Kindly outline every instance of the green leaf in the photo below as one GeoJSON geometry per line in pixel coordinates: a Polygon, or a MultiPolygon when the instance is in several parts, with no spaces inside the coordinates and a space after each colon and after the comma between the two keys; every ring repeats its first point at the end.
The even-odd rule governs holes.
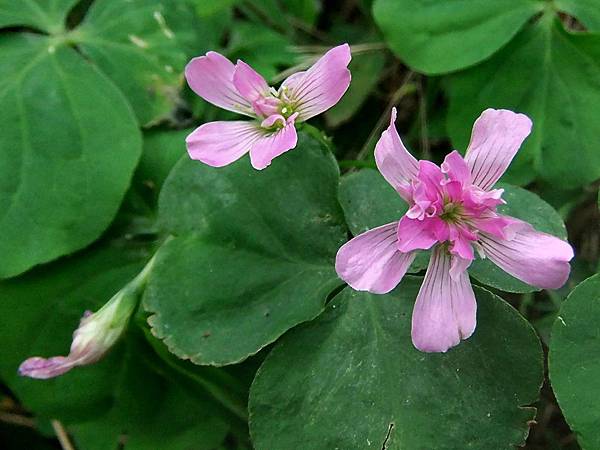
{"type": "Polygon", "coordinates": [[[169,351],[162,341],[154,337],[144,323],[144,332],[147,340],[152,347],[155,353],[169,369],[172,378],[181,380],[196,390],[200,389],[206,393],[208,393],[226,409],[229,413],[233,413],[236,419],[243,419],[244,425],[247,420],[247,403],[248,391],[258,366],[256,362],[252,359],[247,362],[229,367],[225,369],[213,367],[199,366],[177,357],[169,351]]]}
{"type": "Polygon", "coordinates": [[[116,448],[121,435],[128,434],[126,450],[154,448],[184,450],[192,447],[209,450],[221,443],[227,430],[220,410],[210,399],[198,397],[159,373],[147,360],[151,353],[135,336],[134,330],[129,331],[127,337],[101,361],[92,365],[77,368],[58,378],[42,381],[17,376],[17,367],[25,358],[36,355],[47,356],[66,354],[83,311],[97,309],[137,274],[149,256],[146,248],[130,247],[101,247],[63,260],[15,279],[0,283],[0,337],[5,347],[0,356],[0,376],[26,407],[41,418],[61,420],[74,435],[79,448],[90,450],[116,448]]]}
{"type": "Polygon", "coordinates": [[[596,119],[600,114],[600,35],[567,33],[551,16],[545,16],[538,24],[526,28],[504,49],[485,63],[451,77],[449,85],[450,107],[448,115],[448,130],[456,148],[466,148],[473,121],[486,107],[505,108],[525,113],[534,120],[533,131],[509,168],[507,181],[518,184],[529,182],[536,175],[552,183],[558,180],[564,189],[583,185],[600,177],[600,152],[598,152],[597,137],[600,133],[600,122],[596,119]]]}
{"type": "Polygon", "coordinates": [[[265,22],[268,24],[273,24],[284,31],[292,32],[294,28],[308,30],[315,25],[317,19],[322,8],[320,0],[287,0],[284,2],[277,0],[254,0],[251,2],[241,2],[238,0],[239,3],[246,3],[246,9],[242,9],[246,15],[260,23],[265,22]],[[252,4],[249,9],[248,4],[252,4]]]}
{"type": "MultiPolygon", "coordinates": [[[[503,198],[507,203],[498,207],[498,213],[518,218],[531,224],[536,230],[551,234],[565,240],[567,239],[567,233],[563,220],[555,209],[535,194],[524,189],[518,187],[500,183],[495,187],[504,189],[503,198]]],[[[474,261],[469,269],[469,274],[482,283],[507,292],[524,293],[537,291],[539,288],[531,286],[513,277],[505,272],[488,259],[478,259],[474,261]]]]}
{"type": "Polygon", "coordinates": [[[207,17],[212,16],[216,14],[220,14],[225,13],[231,8],[242,0],[222,0],[218,2],[214,2],[213,0],[190,0],[190,3],[194,5],[195,10],[197,14],[203,17],[207,17]]]}
{"type": "Polygon", "coordinates": [[[150,130],[144,134],[144,139],[143,152],[135,176],[136,180],[140,183],[146,186],[154,192],[158,193],[171,170],[177,162],[186,153],[185,140],[186,136],[193,130],[187,129],[185,130],[170,131],[160,130],[150,130]]]}
{"type": "Polygon", "coordinates": [[[600,5],[598,0],[554,0],[555,7],[560,10],[572,15],[578,19],[582,23],[583,23],[588,30],[596,32],[600,31],[600,5]]]}
{"type": "Polygon", "coordinates": [[[28,26],[53,34],[57,34],[64,31],[66,18],[68,13],[78,0],[0,0],[0,27],[15,26],[28,26]]]}
{"type": "Polygon", "coordinates": [[[97,0],[92,5],[81,26],[73,32],[73,38],[83,53],[97,64],[100,69],[110,77],[126,96],[132,105],[141,124],[146,126],[169,116],[178,99],[178,91],[181,84],[181,72],[187,60],[169,18],[193,13],[184,2],[172,6],[163,0],[132,0],[125,2],[118,0],[97,0]]]}
{"type": "Polygon", "coordinates": [[[214,169],[184,157],[171,173],[164,186],[159,203],[160,216],[166,229],[177,236],[160,250],[146,292],[144,302],[146,309],[154,315],[149,319],[155,335],[164,340],[172,352],[197,364],[223,365],[239,362],[275,340],[288,329],[319,314],[329,293],[340,284],[333,266],[335,254],[347,237],[341,210],[337,202],[338,168],[332,156],[319,142],[301,132],[297,148],[276,159],[265,171],[253,170],[246,157],[226,168],[214,169]]]}
{"type": "Polygon", "coordinates": [[[378,171],[373,169],[364,169],[357,172],[348,174],[342,177],[339,190],[339,199],[345,215],[347,223],[353,235],[359,235],[373,228],[399,220],[408,211],[408,205],[378,171]]]}
{"type": "Polygon", "coordinates": [[[171,376],[155,372],[153,367],[141,359],[139,355],[144,349],[130,343],[122,360],[118,362],[118,375],[113,377],[112,395],[113,404],[109,412],[92,421],[74,424],[70,428],[78,445],[85,450],[104,450],[108,448],[115,448],[125,434],[126,438],[125,450],[144,450],[157,448],[168,450],[212,450],[223,442],[228,431],[228,426],[219,412],[208,400],[197,397],[187,386],[177,384],[171,376]]]}
{"type": "Polygon", "coordinates": [[[311,26],[315,25],[322,8],[321,2],[318,0],[287,0],[284,4],[288,12],[297,19],[311,26]]]}
{"type": "Polygon", "coordinates": [[[527,406],[536,401],[543,378],[542,349],[534,330],[510,305],[483,289],[475,288],[478,304],[478,326],[473,336],[445,354],[421,353],[412,346],[410,335],[411,310],[422,278],[407,277],[393,293],[379,296],[346,289],[336,297],[319,318],[285,335],[264,362],[251,388],[249,405],[251,433],[256,449],[350,450],[377,449],[505,449],[524,444],[535,409],[527,406]]]}
{"type": "Polygon", "coordinates": [[[352,74],[352,82],[348,90],[336,105],[325,113],[325,117],[329,126],[335,127],[349,120],[359,109],[371,94],[378,83],[381,76],[385,61],[385,56],[382,52],[355,55],[350,63],[349,68],[352,74]]]}
{"type": "Polygon", "coordinates": [[[313,318],[320,313],[328,294],[340,284],[330,261],[315,262],[287,260],[286,255],[262,255],[270,249],[243,249],[243,243],[213,243],[200,236],[191,235],[171,242],[160,251],[155,271],[145,297],[147,310],[157,314],[148,321],[157,336],[165,341],[171,351],[181,358],[186,358],[197,364],[222,365],[236,363],[257,352],[296,324],[313,318]]]}
{"type": "Polygon", "coordinates": [[[80,249],[95,240],[111,222],[127,189],[141,150],[141,137],[129,106],[114,85],[75,52],[54,39],[25,34],[8,34],[0,37],[0,49],[5,63],[0,66],[0,255],[0,277],[14,276],[34,266],[80,249]]]}
{"type": "Polygon", "coordinates": [[[424,0],[376,0],[373,6],[374,18],[383,32],[390,47],[399,57],[415,70],[429,74],[447,73],[473,65],[487,58],[510,41],[523,25],[533,16],[544,8],[544,2],[537,0],[447,0],[443,2],[424,0]]]}
{"type": "Polygon", "coordinates": [[[583,449],[593,450],[600,447],[600,433],[598,429],[600,422],[600,413],[597,400],[600,396],[600,385],[597,381],[600,377],[600,360],[597,356],[600,349],[600,326],[597,319],[600,314],[600,275],[595,275],[578,285],[571,293],[563,304],[552,329],[549,359],[549,373],[552,387],[565,418],[578,437],[578,442],[583,449]]]}
{"type": "Polygon", "coordinates": [[[241,0],[221,0],[217,2],[210,0],[188,0],[184,2],[179,2],[174,9],[172,2],[168,3],[169,7],[166,12],[167,21],[172,22],[179,42],[189,58],[201,55],[211,50],[218,50],[222,47],[225,36],[229,34],[234,12],[234,5],[241,0]]]}

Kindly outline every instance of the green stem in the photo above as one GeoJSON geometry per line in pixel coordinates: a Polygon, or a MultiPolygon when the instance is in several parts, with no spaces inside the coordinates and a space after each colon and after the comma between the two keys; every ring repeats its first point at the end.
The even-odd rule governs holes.
{"type": "Polygon", "coordinates": [[[560,295],[552,291],[548,290],[546,293],[553,304],[555,311],[558,311],[562,305],[563,299],[560,295]]]}
{"type": "Polygon", "coordinates": [[[533,293],[524,293],[522,296],[521,302],[519,305],[519,311],[523,316],[527,317],[527,313],[529,306],[533,303],[534,297],[533,293]]]}
{"type": "Polygon", "coordinates": [[[136,277],[127,284],[122,290],[126,290],[128,294],[133,294],[137,296],[139,301],[143,294],[147,284],[149,276],[151,273],[155,263],[158,254],[161,248],[173,239],[174,239],[174,235],[167,235],[159,245],[153,255],[136,277]]]}

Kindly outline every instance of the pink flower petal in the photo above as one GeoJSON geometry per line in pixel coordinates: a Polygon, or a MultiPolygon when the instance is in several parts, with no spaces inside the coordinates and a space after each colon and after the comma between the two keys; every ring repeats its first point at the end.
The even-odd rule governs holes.
{"type": "Polygon", "coordinates": [[[204,124],[199,127],[186,138],[187,149],[189,154],[192,159],[200,161],[213,167],[221,167],[229,164],[235,161],[251,150],[254,143],[265,136],[265,131],[257,124],[253,122],[243,121],[218,121],[204,124]]]}
{"type": "Polygon", "coordinates": [[[288,77],[282,82],[281,87],[286,92],[286,96],[288,96],[290,92],[296,90],[298,84],[302,82],[305,75],[307,71],[301,71],[294,73],[288,77]]]}
{"type": "Polygon", "coordinates": [[[351,59],[351,54],[349,44],[344,44],[331,49],[306,71],[301,74],[294,74],[282,83],[282,89],[286,96],[296,105],[294,111],[299,113],[298,120],[305,121],[325,111],[335,105],[345,93],[350,83],[351,75],[347,67],[351,59]]]}
{"type": "Polygon", "coordinates": [[[504,189],[483,190],[476,186],[472,185],[463,191],[463,197],[462,195],[463,204],[466,208],[495,210],[496,206],[507,203],[502,198],[504,191],[504,189]]]}
{"type": "Polygon", "coordinates": [[[269,166],[274,158],[294,148],[297,143],[297,135],[294,122],[290,117],[286,126],[277,131],[267,135],[264,135],[255,141],[250,151],[251,164],[256,169],[261,170],[269,166]]]}
{"type": "Polygon", "coordinates": [[[450,276],[451,264],[451,257],[443,248],[435,247],[424,280],[417,297],[412,316],[412,340],[415,347],[423,352],[445,352],[450,348],[458,344],[461,339],[466,339],[472,335],[476,325],[476,300],[466,271],[456,274],[454,278],[450,276]]]}
{"type": "Polygon", "coordinates": [[[446,180],[444,175],[440,168],[433,162],[426,160],[419,160],[418,162],[419,172],[418,170],[417,180],[422,183],[425,189],[425,196],[431,200],[437,200],[441,194],[443,196],[442,186],[446,180]]]}
{"type": "Polygon", "coordinates": [[[530,224],[508,217],[516,222],[520,222],[521,226],[517,227],[510,225],[512,235],[509,241],[486,233],[481,233],[479,242],[486,256],[506,272],[530,285],[546,289],[557,289],[564,285],[568,278],[570,270],[569,262],[574,256],[572,247],[566,242],[554,236],[536,231],[530,224]]]}
{"type": "Polygon", "coordinates": [[[486,109],[474,124],[470,143],[466,153],[465,159],[471,171],[473,184],[485,190],[490,189],[504,173],[526,137],[531,133],[532,121],[525,115],[506,110],[486,109]]]}
{"type": "Polygon", "coordinates": [[[405,253],[420,249],[425,250],[430,248],[438,241],[436,234],[444,233],[445,226],[442,220],[437,217],[426,217],[422,220],[414,219],[404,216],[399,222],[397,230],[398,250],[405,253]]]}
{"type": "Polygon", "coordinates": [[[449,181],[444,184],[444,188],[450,202],[461,202],[462,204],[464,192],[463,185],[458,181],[449,181]]]}
{"type": "Polygon", "coordinates": [[[417,160],[411,155],[403,144],[399,136],[395,126],[396,114],[396,108],[392,108],[389,127],[382,134],[375,148],[375,158],[378,169],[383,176],[394,189],[408,202],[411,197],[411,181],[417,178],[419,167],[417,160]]]}
{"type": "Polygon", "coordinates": [[[472,232],[468,227],[459,223],[448,224],[449,232],[448,240],[450,241],[449,252],[453,255],[468,260],[474,260],[474,253],[472,243],[477,240],[477,235],[472,232]]]}
{"type": "Polygon", "coordinates": [[[253,69],[249,65],[239,59],[233,72],[233,84],[239,93],[250,102],[256,101],[259,98],[268,96],[270,88],[262,76],[253,69]]]}
{"type": "Polygon", "coordinates": [[[265,128],[269,128],[274,126],[276,122],[280,122],[281,126],[285,126],[287,123],[285,117],[280,114],[273,114],[268,117],[261,122],[261,127],[265,128]]]}
{"type": "Polygon", "coordinates": [[[188,83],[190,87],[194,92],[205,100],[217,106],[227,110],[253,117],[254,113],[251,103],[238,92],[233,83],[235,67],[233,63],[217,52],[208,52],[205,56],[197,57],[191,60],[186,67],[185,74],[188,83]]]}
{"type": "Polygon", "coordinates": [[[508,216],[504,216],[490,212],[489,212],[484,215],[480,215],[479,217],[474,217],[470,219],[473,225],[480,233],[484,232],[492,236],[502,239],[513,239],[515,230],[522,228],[522,221],[514,219],[508,216]]]}
{"type": "Polygon", "coordinates": [[[451,181],[457,181],[465,185],[471,182],[471,173],[467,164],[460,154],[455,150],[446,156],[444,161],[441,166],[442,172],[446,173],[451,181]]]}
{"type": "Polygon", "coordinates": [[[463,273],[466,272],[473,260],[473,258],[469,259],[466,259],[456,255],[452,255],[451,260],[451,266],[449,271],[451,278],[455,281],[459,281],[463,273]]]}
{"type": "Polygon", "coordinates": [[[33,357],[26,360],[19,367],[18,371],[21,376],[25,376],[37,379],[49,379],[64,374],[73,368],[77,363],[77,362],[68,357],[59,356],[49,358],[33,357]]]}
{"type": "MultiPolygon", "coordinates": [[[[73,339],[68,356],[56,356],[48,358],[38,357],[31,357],[24,361],[18,368],[18,373],[22,376],[38,379],[49,379],[63,374],[78,366],[91,364],[99,360],[112,344],[111,342],[105,347],[102,346],[104,336],[95,337],[97,329],[94,319],[94,315],[89,311],[85,311],[81,319],[78,327],[73,334],[73,339]]],[[[114,327],[117,337],[119,334],[118,327],[114,327]]]]}
{"type": "Polygon", "coordinates": [[[339,249],[336,258],[336,270],[339,276],[355,290],[366,291],[379,294],[387,293],[397,286],[415,257],[415,253],[401,253],[397,248],[396,230],[399,223],[394,222],[368,231],[354,238],[339,249]]]}
{"type": "Polygon", "coordinates": [[[451,254],[465,260],[470,261],[474,260],[474,253],[473,248],[471,244],[473,241],[466,238],[459,233],[451,242],[449,249],[451,254]]]}

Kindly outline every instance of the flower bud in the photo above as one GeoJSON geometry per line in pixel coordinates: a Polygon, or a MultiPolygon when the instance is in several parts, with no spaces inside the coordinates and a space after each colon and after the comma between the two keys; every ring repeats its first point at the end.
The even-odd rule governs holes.
{"type": "Polygon", "coordinates": [[[138,295],[126,287],[118,293],[96,313],[86,311],[73,335],[73,339],[68,356],[58,356],[49,358],[33,357],[26,360],[19,366],[19,374],[33,378],[42,379],[52,378],[62,374],[77,366],[90,364],[98,361],[115,343],[126,328],[129,319],[137,304],[138,295]]]}
{"type": "Polygon", "coordinates": [[[101,309],[94,313],[86,311],[83,316],[78,327],[73,334],[73,339],[68,356],[57,356],[48,358],[38,357],[30,357],[22,363],[18,370],[20,375],[38,379],[47,379],[62,375],[77,366],[87,365],[98,361],[117,341],[126,329],[130,318],[136,308],[148,274],[152,264],[153,258],[137,277],[129,283],[109,300],[101,309]]]}

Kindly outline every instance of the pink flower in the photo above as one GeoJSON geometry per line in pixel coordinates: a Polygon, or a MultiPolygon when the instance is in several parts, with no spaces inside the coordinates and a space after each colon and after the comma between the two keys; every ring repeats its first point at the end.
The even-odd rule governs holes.
{"type": "Polygon", "coordinates": [[[568,278],[573,251],[569,244],[553,236],[534,230],[531,225],[518,219],[498,214],[495,207],[505,202],[501,199],[503,189],[491,189],[505,171],[524,140],[530,134],[532,123],[527,116],[510,111],[487,109],[475,122],[470,143],[464,160],[456,150],[447,155],[441,167],[424,160],[418,161],[405,149],[394,125],[396,112],[393,108],[390,126],[382,135],[375,149],[376,163],[381,174],[411,206],[401,220],[368,231],[356,237],[340,248],[336,260],[336,273],[354,289],[376,293],[387,293],[397,286],[414,259],[416,251],[433,248],[428,268],[414,307],[412,321],[412,340],[417,349],[427,352],[444,352],[472,335],[476,325],[476,301],[466,270],[474,258],[474,249],[513,276],[533,286],[550,289],[560,288],[568,278]]]}
{"type": "Polygon", "coordinates": [[[253,121],[220,121],[203,124],[185,139],[190,157],[214,167],[220,167],[230,164],[249,152],[252,166],[257,169],[268,167],[274,158],[295,147],[297,142],[295,124],[309,119],[327,110],[337,103],[348,88],[351,76],[347,67],[351,59],[350,49],[347,43],[330,50],[306,71],[296,73],[287,78],[277,90],[267,84],[263,77],[241,60],[235,65],[219,53],[209,52],[204,56],[194,58],[187,66],[185,72],[188,83],[192,90],[205,100],[224,109],[252,117],[253,121]]]}

